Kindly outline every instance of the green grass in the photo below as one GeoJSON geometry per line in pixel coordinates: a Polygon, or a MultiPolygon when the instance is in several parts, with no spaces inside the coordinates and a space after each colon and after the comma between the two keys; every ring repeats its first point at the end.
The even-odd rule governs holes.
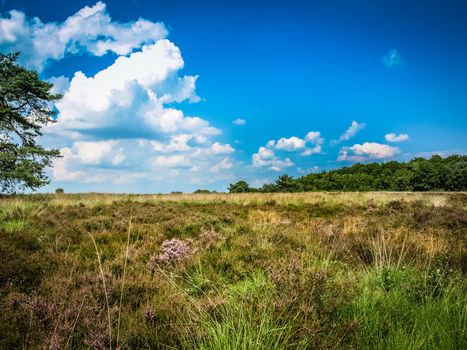
{"type": "MultiPolygon", "coordinates": [[[[229,350],[240,349],[244,350],[251,349],[283,349],[291,345],[293,334],[293,327],[286,322],[280,323],[274,320],[274,307],[268,302],[274,298],[274,287],[265,275],[261,273],[257,273],[245,279],[227,287],[224,292],[224,301],[216,316],[206,314],[201,324],[205,334],[201,337],[184,346],[188,347],[192,346],[198,349],[224,349],[229,350]]],[[[304,341],[296,348],[304,348],[304,341]]]]}
{"type": "Polygon", "coordinates": [[[386,269],[368,271],[362,277],[360,285],[359,296],[352,301],[347,310],[348,314],[355,322],[357,329],[355,340],[358,349],[462,349],[467,347],[466,329],[467,305],[466,291],[458,277],[447,278],[432,285],[429,277],[413,270],[386,269]],[[437,291],[441,287],[441,292],[437,291]]]}
{"type": "Polygon", "coordinates": [[[9,220],[5,221],[0,224],[2,230],[3,230],[8,233],[18,232],[23,230],[26,227],[27,223],[26,221],[17,219],[15,220],[9,220]]]}

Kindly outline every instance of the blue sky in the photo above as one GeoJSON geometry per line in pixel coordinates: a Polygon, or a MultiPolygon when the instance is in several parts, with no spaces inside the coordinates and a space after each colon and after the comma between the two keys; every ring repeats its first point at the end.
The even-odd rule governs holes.
{"type": "Polygon", "coordinates": [[[282,173],[298,176],[310,172],[345,166],[357,162],[407,160],[419,155],[467,153],[467,27],[465,23],[467,4],[462,1],[215,1],[48,1],[46,6],[35,1],[5,0],[1,3],[0,46],[1,52],[22,50],[22,64],[39,71],[42,78],[51,80],[64,97],[56,107],[59,112],[56,123],[45,131],[43,141],[47,146],[60,148],[63,156],[50,171],[52,183],[42,190],[49,191],[60,186],[68,192],[86,191],[149,192],[191,191],[199,187],[224,191],[230,182],[245,179],[255,186],[273,180],[282,173]]]}

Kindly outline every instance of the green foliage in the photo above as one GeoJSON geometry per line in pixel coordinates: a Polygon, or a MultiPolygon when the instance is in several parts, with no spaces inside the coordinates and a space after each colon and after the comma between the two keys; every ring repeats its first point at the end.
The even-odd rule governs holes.
{"type": "Polygon", "coordinates": [[[193,192],[196,194],[202,194],[217,193],[216,191],[212,191],[205,189],[198,189],[193,192]]]}
{"type": "Polygon", "coordinates": [[[292,177],[286,174],[279,176],[277,180],[276,179],[275,187],[277,192],[299,192],[302,188],[301,184],[292,177]]]}
{"type": "Polygon", "coordinates": [[[53,149],[49,150],[44,148],[36,143],[36,138],[41,135],[41,128],[51,122],[54,114],[50,103],[61,97],[51,93],[52,84],[40,80],[37,73],[26,69],[16,64],[19,53],[15,54],[0,54],[0,181],[0,192],[5,193],[12,193],[26,189],[35,189],[44,185],[49,182],[44,172],[45,168],[51,165],[53,158],[59,156],[59,151],[53,149]]]}
{"type": "Polygon", "coordinates": [[[251,192],[251,189],[246,181],[241,180],[233,184],[230,184],[229,188],[229,192],[232,193],[244,193],[251,192]]]}
{"type": "Polygon", "coordinates": [[[55,191],[56,194],[64,194],[64,189],[62,188],[57,188],[55,191]]]}
{"type": "MultiPolygon", "coordinates": [[[[287,175],[280,175],[274,184],[264,184],[258,191],[267,193],[274,192],[326,191],[467,191],[467,156],[461,155],[455,155],[444,158],[435,155],[430,159],[416,158],[407,163],[402,163],[394,161],[383,163],[355,164],[354,166],[318,173],[313,173],[297,179],[287,175]]],[[[235,191],[230,190],[230,192],[253,192],[257,190],[248,187],[248,191],[240,191],[240,182],[231,186],[235,191]]]]}

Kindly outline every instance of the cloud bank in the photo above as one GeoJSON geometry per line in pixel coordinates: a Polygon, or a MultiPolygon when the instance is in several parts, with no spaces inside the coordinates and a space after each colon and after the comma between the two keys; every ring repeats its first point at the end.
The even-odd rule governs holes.
{"type": "Polygon", "coordinates": [[[0,18],[0,50],[9,52],[16,51],[22,52],[21,61],[28,67],[41,71],[49,61],[62,59],[67,54],[89,53],[95,56],[102,56],[109,52],[119,55],[125,55],[140,47],[144,44],[153,44],[158,40],[167,36],[168,32],[163,24],[141,19],[132,22],[122,23],[113,21],[106,10],[106,5],[99,1],[93,6],[86,6],[61,23],[50,22],[45,24],[37,17],[28,19],[22,11],[11,10],[6,18],[0,18]]]}
{"type": "Polygon", "coordinates": [[[84,53],[98,57],[110,52],[116,56],[112,63],[91,77],[78,70],[69,78],[64,76],[48,78],[54,84],[53,92],[64,94],[62,99],[54,105],[58,112],[56,122],[45,129],[42,141],[48,147],[59,147],[62,157],[56,160],[52,172],[53,181],[92,184],[120,185],[137,182],[156,183],[163,189],[169,183],[173,186],[213,182],[230,178],[235,148],[220,141],[221,131],[200,116],[185,115],[179,103],[185,102],[194,103],[201,101],[195,90],[198,76],[180,74],[185,65],[180,49],[165,37],[169,34],[163,24],[141,19],[125,23],[114,22],[107,12],[105,3],[98,2],[93,6],[86,6],[62,22],[43,23],[39,18],[28,19],[23,12],[13,10],[4,18],[0,18],[0,47],[5,51],[21,51],[22,64],[30,68],[41,70],[50,62],[59,60],[70,55],[84,53]]]}

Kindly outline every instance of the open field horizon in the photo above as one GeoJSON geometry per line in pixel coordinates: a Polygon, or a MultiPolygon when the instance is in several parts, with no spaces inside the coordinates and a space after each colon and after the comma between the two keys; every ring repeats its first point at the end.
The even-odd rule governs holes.
{"type": "Polygon", "coordinates": [[[108,204],[118,201],[134,201],[138,202],[151,201],[182,201],[208,202],[225,201],[239,204],[260,203],[275,201],[279,204],[298,203],[319,203],[323,201],[341,203],[345,201],[354,204],[386,204],[391,201],[398,200],[412,201],[425,200],[436,206],[443,206],[447,200],[454,198],[460,198],[467,201],[467,192],[459,191],[454,192],[442,191],[417,192],[403,191],[380,191],[356,192],[348,191],[344,192],[338,191],[317,191],[315,192],[273,193],[230,193],[226,192],[206,193],[157,193],[153,194],[145,193],[107,193],[103,192],[63,193],[43,193],[23,194],[0,197],[0,203],[28,202],[26,201],[41,202],[54,205],[67,205],[83,203],[88,204],[108,204]]]}

